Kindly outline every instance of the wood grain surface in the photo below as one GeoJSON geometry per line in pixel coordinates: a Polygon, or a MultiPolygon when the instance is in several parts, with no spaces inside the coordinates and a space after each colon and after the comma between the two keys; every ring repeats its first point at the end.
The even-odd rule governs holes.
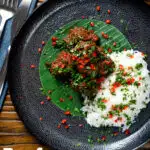
{"type": "MultiPolygon", "coordinates": [[[[10,97],[9,92],[8,95],[6,97],[3,109],[1,113],[0,114],[0,150],[3,150],[3,148],[12,148],[15,150],[36,150],[36,149],[41,147],[44,150],[48,150],[48,149],[52,150],[52,148],[49,148],[43,145],[41,145],[39,141],[37,141],[35,137],[31,135],[28,131],[24,126],[22,122],[18,116],[16,112],[10,97]]],[[[150,150],[150,142],[146,144],[141,148],[138,150],[150,150]]],[[[36,5],[38,6],[43,2],[45,1],[43,0],[39,0],[39,3],[36,5]]],[[[144,1],[148,3],[146,4],[150,4],[150,0],[146,0],[144,1]]]]}

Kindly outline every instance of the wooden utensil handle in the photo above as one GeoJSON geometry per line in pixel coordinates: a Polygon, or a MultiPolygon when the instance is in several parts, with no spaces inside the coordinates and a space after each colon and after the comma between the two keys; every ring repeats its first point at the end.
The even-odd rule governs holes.
{"type": "Polygon", "coordinates": [[[146,4],[148,4],[150,7],[150,0],[144,0],[146,4]]]}

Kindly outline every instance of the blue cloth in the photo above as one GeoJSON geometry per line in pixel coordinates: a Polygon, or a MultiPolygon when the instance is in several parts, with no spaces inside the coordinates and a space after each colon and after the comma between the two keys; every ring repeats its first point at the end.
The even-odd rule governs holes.
{"type": "MultiPolygon", "coordinates": [[[[11,34],[11,27],[13,19],[10,19],[6,24],[5,29],[4,29],[2,37],[0,43],[0,69],[2,68],[4,60],[5,60],[5,55],[6,57],[7,50],[10,44],[11,34]]],[[[1,110],[3,103],[4,100],[7,93],[8,86],[8,82],[6,80],[2,94],[0,98],[0,110],[1,110]]],[[[37,1],[38,0],[32,0],[32,1],[28,15],[28,17],[31,15],[36,5],[37,1]]],[[[20,1],[21,3],[21,0],[20,1]]]]}

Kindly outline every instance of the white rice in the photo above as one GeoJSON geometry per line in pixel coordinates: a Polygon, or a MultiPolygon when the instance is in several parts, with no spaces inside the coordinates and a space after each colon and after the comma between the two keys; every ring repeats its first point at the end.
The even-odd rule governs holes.
{"type": "Polygon", "coordinates": [[[150,98],[149,94],[150,90],[150,79],[149,72],[147,68],[147,64],[143,57],[145,57],[142,53],[138,51],[128,50],[129,51],[124,51],[119,53],[115,53],[109,54],[110,58],[114,61],[116,67],[114,73],[113,73],[108,77],[106,79],[102,84],[102,90],[99,90],[94,100],[90,100],[85,97],[84,104],[83,108],[82,106],[82,111],[87,114],[86,118],[85,118],[88,124],[95,127],[105,126],[109,126],[122,127],[123,131],[129,128],[131,125],[135,120],[135,119],[143,108],[146,108],[146,104],[150,102],[150,98]],[[130,74],[127,76],[123,76],[126,82],[128,78],[134,78],[135,82],[138,83],[138,86],[134,84],[124,86],[124,85],[119,86],[121,87],[116,88],[115,95],[111,93],[110,89],[112,88],[112,84],[116,81],[117,73],[120,72],[119,65],[122,65],[124,68],[124,72],[126,72],[130,74]],[[109,115],[112,110],[113,106],[117,105],[121,105],[119,104],[126,105],[130,105],[126,108],[119,112],[119,117],[117,114],[109,115]],[[98,100],[99,98],[104,99],[105,99],[109,102],[102,103],[104,104],[106,108],[102,109],[98,104],[100,100],[98,100]],[[138,64],[142,64],[143,67],[139,69],[140,68],[136,69],[138,64]],[[133,58],[129,57],[132,56],[133,58]],[[132,66],[133,70],[131,68],[132,66]],[[131,102],[132,99],[132,104],[131,102]]]}

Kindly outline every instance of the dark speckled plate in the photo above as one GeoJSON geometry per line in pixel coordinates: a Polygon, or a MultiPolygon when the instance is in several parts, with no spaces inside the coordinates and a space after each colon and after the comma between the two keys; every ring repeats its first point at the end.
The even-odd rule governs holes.
{"type": "MultiPolygon", "coordinates": [[[[95,0],[50,0],[37,9],[25,24],[14,41],[12,47],[9,64],[9,80],[11,95],[17,110],[24,123],[31,133],[37,137],[41,142],[54,148],[60,150],[98,150],[102,149],[111,150],[126,150],[135,149],[147,141],[150,137],[150,104],[144,111],[143,109],[131,128],[131,135],[127,136],[123,133],[119,133],[119,135],[115,137],[111,136],[113,131],[119,129],[109,128],[90,128],[82,118],[74,117],[68,118],[68,123],[72,126],[68,131],[62,127],[61,129],[57,129],[58,122],[67,117],[63,115],[62,111],[50,102],[46,101],[46,97],[42,95],[39,89],[41,86],[38,67],[40,58],[40,54],[36,51],[41,45],[41,40],[47,41],[51,35],[55,32],[55,30],[73,20],[82,18],[80,16],[86,16],[86,17],[104,21],[108,18],[112,19],[114,27],[115,26],[126,35],[130,42],[138,44],[138,49],[149,54],[150,42],[150,8],[143,3],[143,0],[140,1],[136,0],[103,0],[99,1],[95,0]],[[104,135],[108,136],[105,143],[101,142],[101,143],[94,142],[94,144],[90,145],[87,140],[89,135],[92,135],[93,139],[100,138],[104,135]],[[101,11],[99,16],[95,9],[96,5],[101,5],[101,11]],[[109,8],[112,12],[110,18],[106,13],[109,8]],[[32,63],[37,67],[31,70],[30,66],[32,63]],[[77,124],[84,124],[84,128],[79,128],[77,124]],[[40,102],[45,100],[45,104],[41,106],[40,102]],[[127,22],[128,25],[127,30],[124,30],[127,22]],[[40,121],[39,117],[43,117],[43,121],[40,121]],[[126,23],[121,25],[120,21],[122,21],[126,23]]],[[[150,57],[148,60],[148,65],[150,62],[150,57]]]]}

